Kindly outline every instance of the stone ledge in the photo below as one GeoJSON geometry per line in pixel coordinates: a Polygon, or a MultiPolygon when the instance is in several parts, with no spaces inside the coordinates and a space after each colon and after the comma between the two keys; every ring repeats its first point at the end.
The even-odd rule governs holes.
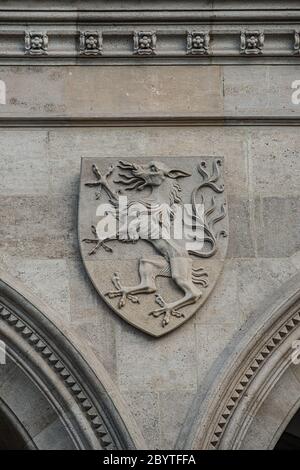
{"type": "Polygon", "coordinates": [[[35,63],[41,64],[46,63],[82,63],[96,65],[119,64],[178,64],[233,63],[267,63],[298,62],[300,54],[300,29],[298,24],[300,20],[300,10],[299,15],[295,13],[293,17],[287,18],[282,22],[278,19],[265,21],[261,18],[251,21],[239,17],[221,22],[205,20],[195,22],[195,18],[178,22],[170,18],[160,22],[154,19],[146,25],[140,20],[118,22],[94,20],[93,24],[89,27],[89,21],[82,22],[73,20],[61,22],[61,18],[50,22],[45,17],[19,20],[13,18],[8,22],[0,18],[1,25],[0,34],[0,63],[12,64],[35,63]]]}

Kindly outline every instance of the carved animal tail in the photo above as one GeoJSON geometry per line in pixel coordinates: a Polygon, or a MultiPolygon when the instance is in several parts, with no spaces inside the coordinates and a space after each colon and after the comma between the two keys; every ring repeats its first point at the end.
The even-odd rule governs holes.
{"type": "Polygon", "coordinates": [[[196,268],[193,267],[192,270],[192,280],[194,284],[200,285],[205,288],[208,286],[208,274],[202,267],[196,268]]]}
{"type": "MultiPolygon", "coordinates": [[[[203,211],[205,213],[199,213],[198,207],[196,199],[198,192],[205,187],[211,188],[216,193],[222,193],[224,190],[224,184],[216,185],[220,177],[220,172],[221,160],[214,160],[211,175],[208,174],[206,170],[206,164],[203,160],[198,167],[198,172],[203,176],[203,182],[193,190],[191,198],[192,202],[193,216],[197,224],[197,227],[201,228],[203,232],[203,238],[195,236],[195,241],[202,242],[203,246],[208,243],[212,248],[208,251],[188,250],[189,254],[203,258],[208,258],[212,256],[217,252],[218,246],[217,241],[220,236],[228,236],[224,230],[215,233],[214,228],[215,224],[224,218],[226,214],[225,202],[221,205],[220,214],[209,217],[216,212],[216,203],[214,195],[211,199],[211,204],[209,208],[203,211]]],[[[204,198],[202,193],[201,196],[201,204],[204,205],[204,198]]]]}

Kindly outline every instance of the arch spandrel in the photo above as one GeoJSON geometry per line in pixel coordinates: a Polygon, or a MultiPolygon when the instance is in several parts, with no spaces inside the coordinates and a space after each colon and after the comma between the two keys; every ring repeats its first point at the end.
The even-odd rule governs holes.
{"type": "Polygon", "coordinates": [[[177,448],[202,449],[242,449],[273,448],[289,421],[300,405],[300,373],[292,361],[293,343],[300,338],[300,273],[291,278],[271,299],[266,299],[261,307],[235,336],[216,361],[204,382],[204,386],[195,399],[189,412],[177,443],[177,448]],[[281,403],[277,414],[268,412],[277,403],[281,403]],[[209,390],[214,390],[213,395],[209,390]]]}

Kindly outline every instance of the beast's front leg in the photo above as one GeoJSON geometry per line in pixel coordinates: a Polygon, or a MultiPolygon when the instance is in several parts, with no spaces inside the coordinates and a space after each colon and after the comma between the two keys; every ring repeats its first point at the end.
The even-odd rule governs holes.
{"type": "Polygon", "coordinates": [[[139,303],[139,299],[135,294],[148,294],[156,292],[157,288],[156,289],[155,278],[157,273],[157,269],[160,270],[166,265],[166,261],[162,259],[158,258],[159,259],[141,259],[139,265],[140,283],[135,286],[130,286],[126,287],[121,284],[120,277],[118,273],[114,273],[112,278],[112,282],[116,290],[107,292],[106,294],[109,298],[113,298],[120,297],[118,304],[119,309],[125,306],[127,299],[134,303],[139,303]]]}
{"type": "Polygon", "coordinates": [[[124,286],[123,287],[120,281],[119,273],[114,273],[112,277],[112,282],[116,289],[115,291],[110,291],[104,294],[110,298],[113,298],[120,297],[120,298],[118,302],[118,308],[122,308],[126,303],[126,299],[130,300],[133,303],[139,303],[139,298],[134,295],[132,289],[124,286]]]}
{"type": "Polygon", "coordinates": [[[162,326],[164,327],[169,323],[171,316],[178,318],[183,318],[184,314],[178,310],[195,302],[200,298],[203,293],[193,285],[192,274],[192,260],[184,257],[174,257],[170,259],[171,272],[172,278],[181,290],[184,292],[184,296],[180,299],[171,303],[165,303],[161,296],[156,296],[156,302],[162,307],[149,313],[148,314],[157,318],[162,316],[162,326]]]}

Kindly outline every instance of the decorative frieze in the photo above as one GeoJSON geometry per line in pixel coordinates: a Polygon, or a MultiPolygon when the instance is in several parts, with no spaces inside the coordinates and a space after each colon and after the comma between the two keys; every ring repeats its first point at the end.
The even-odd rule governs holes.
{"type": "Polygon", "coordinates": [[[277,27],[258,25],[249,30],[238,25],[220,25],[211,29],[205,24],[195,30],[190,24],[178,26],[179,25],[154,25],[152,30],[142,28],[134,30],[128,25],[117,28],[113,25],[93,25],[95,29],[74,29],[70,26],[57,25],[55,29],[48,25],[47,31],[37,28],[25,30],[25,50],[24,46],[24,29],[11,29],[1,25],[0,30],[0,63],[17,63],[25,54],[32,62],[36,57],[40,63],[44,59],[48,61],[75,63],[79,58],[92,61],[96,58],[101,59],[96,63],[136,63],[139,57],[144,57],[151,64],[157,63],[161,64],[194,63],[198,60],[202,63],[239,63],[249,61],[256,63],[288,63],[297,61],[300,50],[299,31],[286,25],[277,27]],[[9,39],[9,50],[6,45],[9,39]]]}
{"type": "Polygon", "coordinates": [[[88,31],[84,32],[80,32],[80,55],[93,56],[101,55],[102,53],[103,42],[102,39],[102,34],[97,31],[88,31]]]}
{"type": "Polygon", "coordinates": [[[122,2],[103,2],[103,8],[99,9],[97,0],[89,0],[85,9],[78,10],[74,6],[67,9],[53,10],[53,1],[45,0],[43,10],[24,5],[24,9],[0,10],[0,64],[18,65],[26,53],[27,61],[51,64],[76,64],[80,60],[98,65],[107,64],[136,64],[142,56],[150,64],[193,64],[198,62],[204,64],[238,64],[247,62],[270,64],[281,64],[298,63],[299,53],[299,29],[296,25],[300,23],[300,9],[295,6],[295,1],[281,2],[275,10],[264,0],[258,0],[259,6],[251,2],[241,9],[236,9],[236,2],[201,2],[193,0],[179,4],[173,0],[165,0],[163,10],[153,3],[150,8],[140,2],[132,2],[131,8],[125,8],[122,2]],[[24,52],[24,30],[26,30],[25,47],[24,52]]]}
{"type": "Polygon", "coordinates": [[[240,46],[241,52],[242,54],[251,55],[255,55],[262,54],[264,45],[264,34],[263,32],[255,31],[248,31],[246,32],[241,32],[241,39],[240,46]]]}
{"type": "Polygon", "coordinates": [[[198,32],[192,31],[194,32],[188,32],[187,37],[187,54],[198,55],[203,55],[208,54],[209,44],[210,38],[209,33],[202,32],[198,32]]]}
{"type": "Polygon", "coordinates": [[[144,31],[136,32],[138,31],[134,32],[134,53],[138,55],[152,55],[156,53],[156,33],[154,32],[142,32],[144,31]]]}
{"type": "Polygon", "coordinates": [[[25,54],[38,56],[36,55],[45,55],[47,54],[48,46],[48,36],[46,33],[38,32],[27,32],[29,31],[25,32],[25,54]]]}

